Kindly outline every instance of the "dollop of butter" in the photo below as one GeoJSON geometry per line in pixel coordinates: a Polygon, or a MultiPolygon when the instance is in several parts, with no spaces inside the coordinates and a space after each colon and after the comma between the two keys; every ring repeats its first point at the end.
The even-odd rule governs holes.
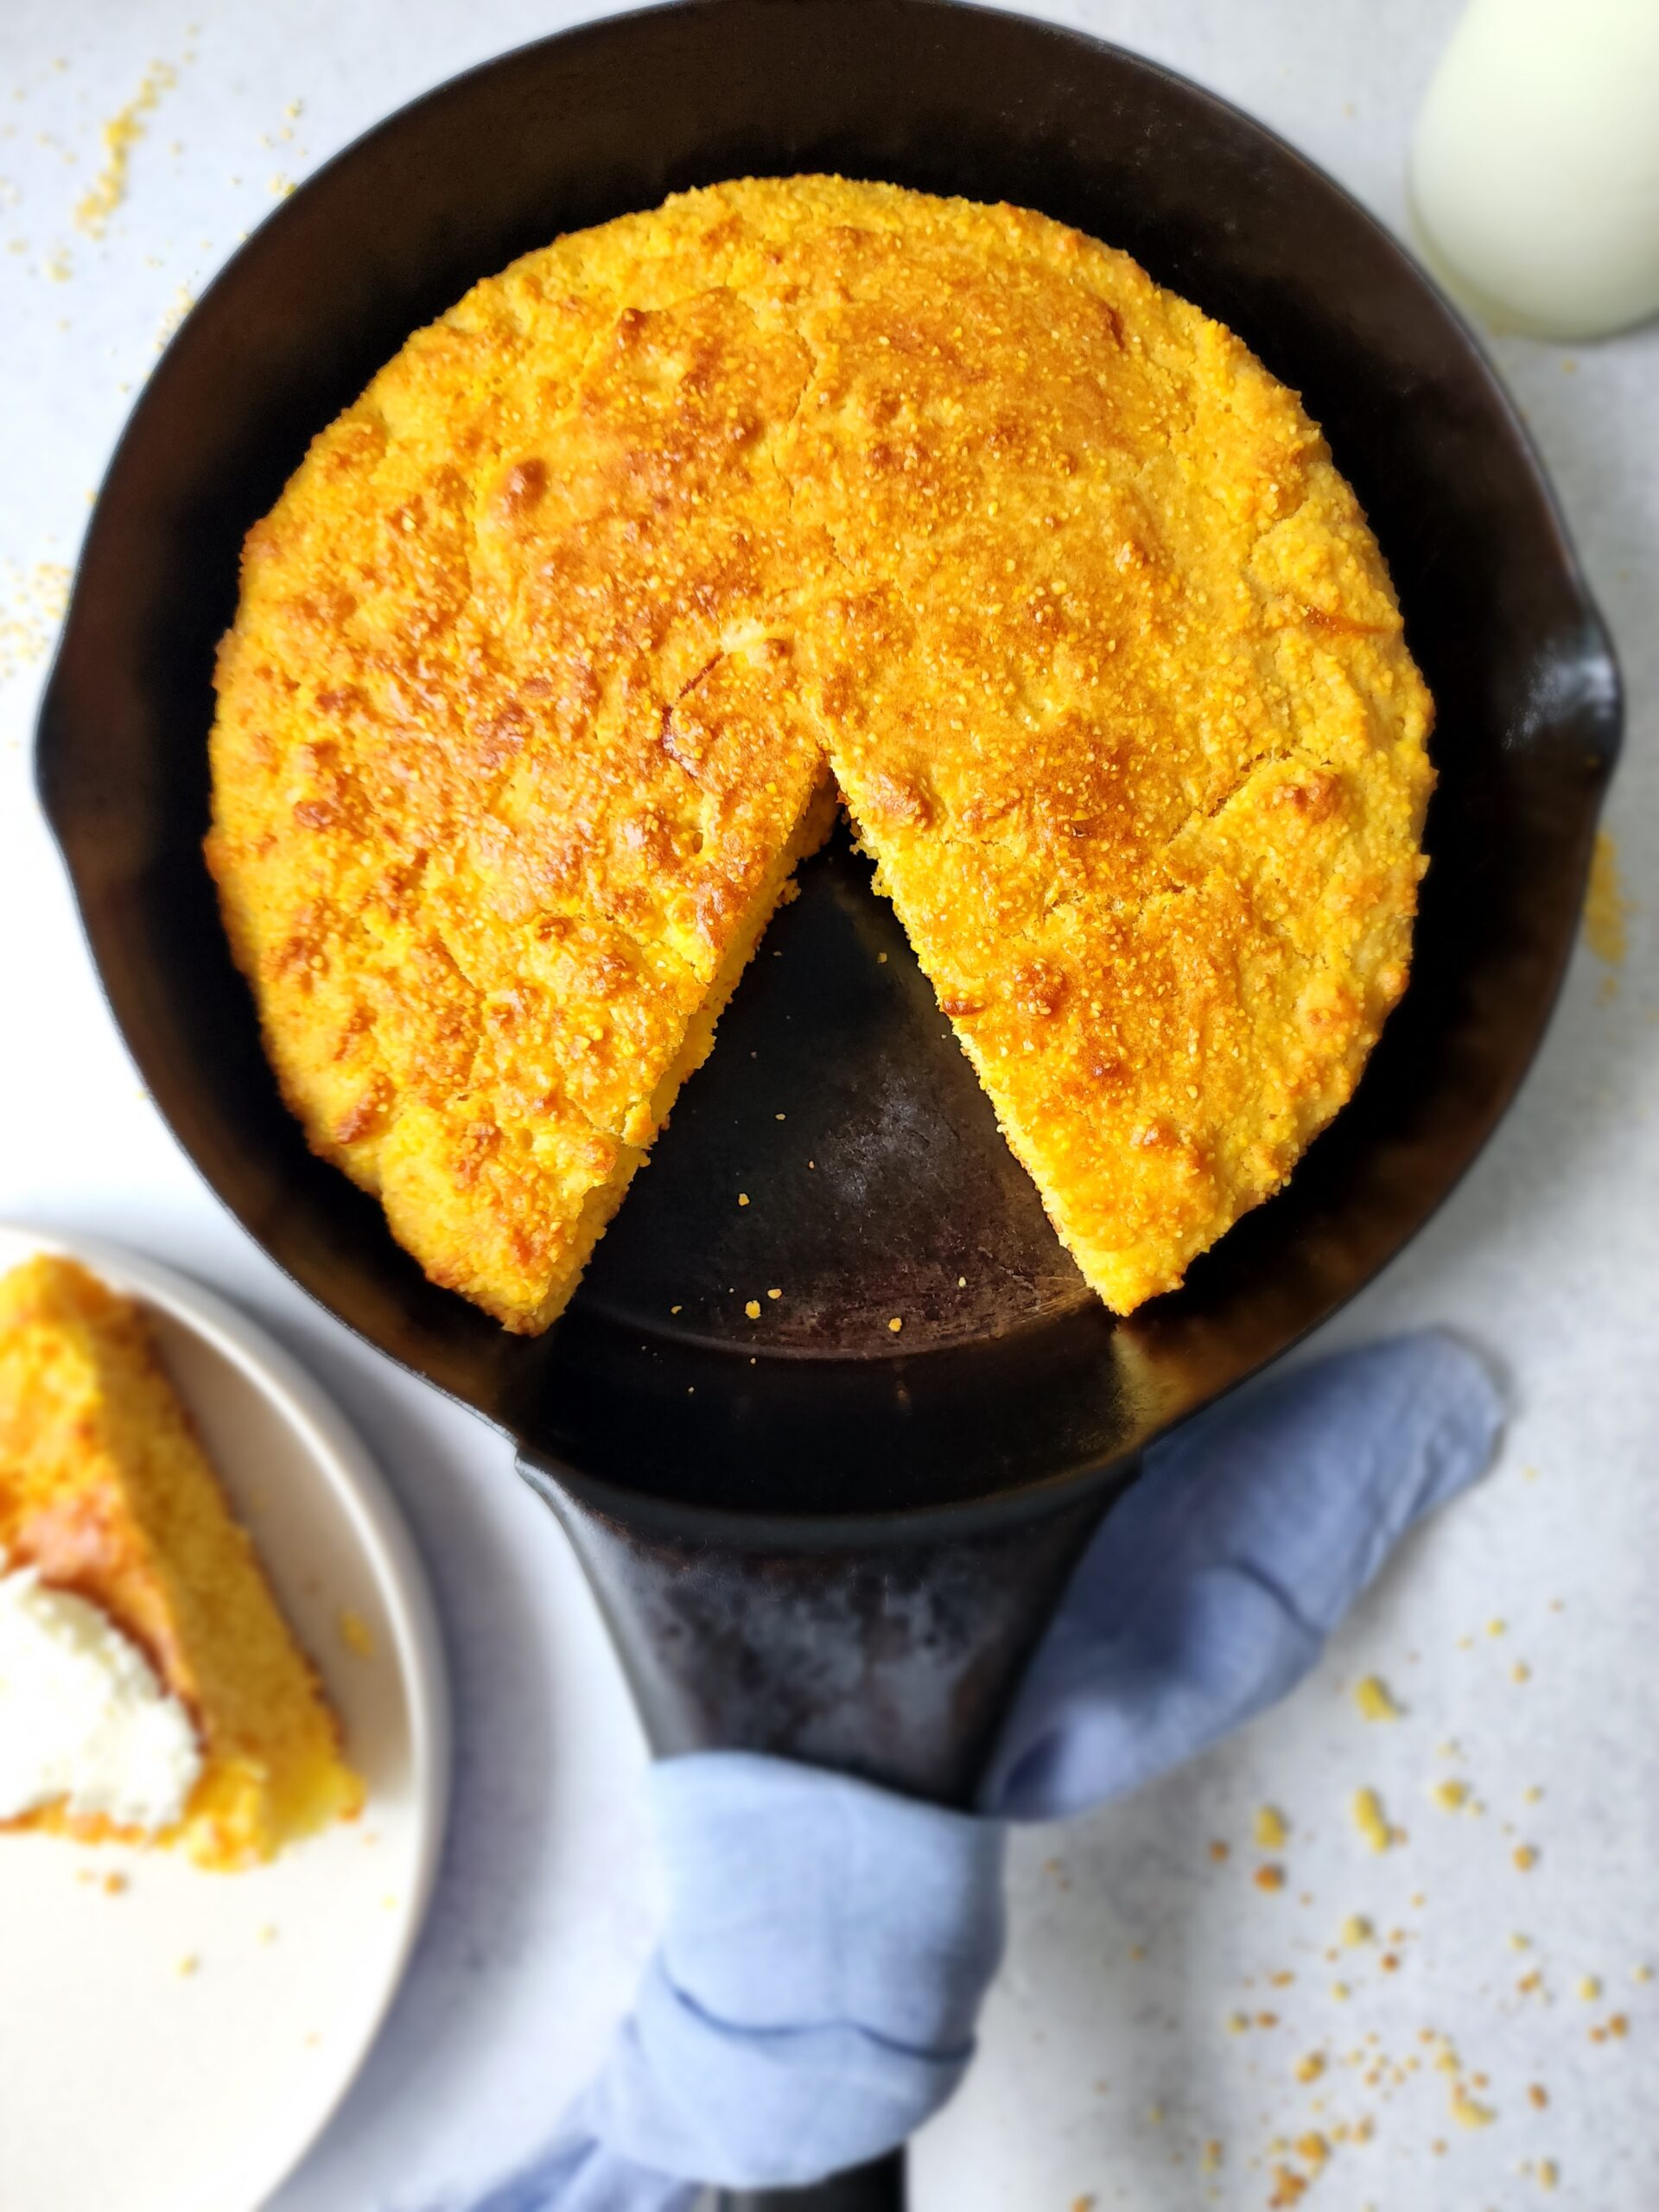
{"type": "Polygon", "coordinates": [[[0,1820],[60,1802],[71,1814],[106,1816],[122,1826],[155,1832],[178,1821],[201,1770],[201,1754],[190,1716],[179,1699],[163,1687],[146,1656],[99,1606],[73,1593],[43,1584],[32,1566],[7,1570],[6,1554],[0,1550],[0,1820]]]}

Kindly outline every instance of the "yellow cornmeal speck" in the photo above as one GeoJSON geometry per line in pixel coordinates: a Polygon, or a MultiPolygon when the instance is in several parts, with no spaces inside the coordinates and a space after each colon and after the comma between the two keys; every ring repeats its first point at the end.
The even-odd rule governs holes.
{"type": "Polygon", "coordinates": [[[1628,953],[1628,920],[1634,908],[1621,880],[1617,847],[1612,836],[1604,830],[1597,835],[1583,917],[1583,934],[1592,953],[1611,969],[1622,965],[1628,953]]]}
{"type": "Polygon", "coordinates": [[[338,1616],[338,1630],[342,1641],[352,1652],[366,1659],[374,1656],[375,1645],[372,1632],[365,1620],[356,1611],[346,1608],[338,1616]]]}
{"type": "Polygon", "coordinates": [[[1448,1778],[1437,1783],[1432,1787],[1431,1794],[1435,1802],[1444,1809],[1456,1811],[1463,1808],[1468,1802],[1470,1792],[1468,1782],[1459,1778],[1448,1778]]]}
{"type": "Polygon", "coordinates": [[[101,136],[105,151],[104,167],[74,211],[75,225],[90,237],[102,238],[111,216],[126,196],[131,147],[144,132],[143,116],[155,108],[162,93],[177,83],[176,73],[166,63],[156,62],[144,74],[137,94],[125,106],[102,125],[101,136]]]}
{"type": "Polygon", "coordinates": [[[760,1303],[756,1299],[747,1301],[744,1309],[747,1317],[752,1320],[759,1319],[761,1311],[760,1303]]]}
{"type": "Polygon", "coordinates": [[[1386,1685],[1377,1675],[1366,1676],[1356,1688],[1355,1699],[1363,1717],[1370,1721],[1394,1720],[1400,1717],[1401,1710],[1386,1685]]]}
{"type": "Polygon", "coordinates": [[[67,603],[70,572],[62,563],[37,563],[27,568],[8,559],[0,565],[0,682],[10,678],[45,656],[67,603]]]}
{"type": "Polygon", "coordinates": [[[1163,2124],[1166,2115],[1163,2107],[1154,2105],[1149,2107],[1147,2115],[1149,2122],[1155,2126],[1163,2124]]]}
{"type": "Polygon", "coordinates": [[[1602,1993],[1602,1983],[1599,1977],[1587,1975],[1580,1978],[1577,1985],[1577,1994],[1584,2001],[1593,2001],[1599,1999],[1602,1993]]]}
{"type": "Polygon", "coordinates": [[[748,1195],[745,1192],[739,1192],[737,1199],[737,1203],[740,1207],[747,1207],[751,1203],[748,1195]]]}
{"type": "Polygon", "coordinates": [[[1530,1939],[1526,1935],[1513,1931],[1509,1938],[1510,1948],[1520,1952],[1530,1948],[1530,1939]]]}
{"type": "Polygon", "coordinates": [[[1265,1804],[1258,1809],[1255,1816],[1254,1835],[1256,1845],[1265,1850],[1276,1850],[1283,1847],[1289,1834],[1289,1824],[1285,1816],[1277,1808],[1265,1804]]]}
{"type": "Polygon", "coordinates": [[[1451,2114],[1458,2125],[1468,2128],[1483,2127],[1492,2124],[1497,2116],[1492,2109],[1476,2101],[1460,2086],[1453,2088],[1450,2101],[1451,2114]]]}
{"type": "Polygon", "coordinates": [[[1294,2069],[1295,2077],[1300,2082],[1309,2083],[1319,2078],[1325,2069],[1326,2061],[1322,2053],[1308,2053],[1296,2062],[1294,2069]]]}
{"type": "Polygon", "coordinates": [[[1516,1662],[1511,1668],[1511,1680],[1518,1684],[1523,1684],[1531,1679],[1531,1669],[1529,1665],[1523,1662],[1516,1662]]]}
{"type": "Polygon", "coordinates": [[[1338,2001],[1348,2001],[1351,1993],[1349,1985],[1342,1981],[1336,1981],[1332,1986],[1332,1996],[1338,2001]]]}
{"type": "Polygon", "coordinates": [[[1250,2024],[1248,2016],[1237,2011],[1229,2015],[1226,2024],[1228,2032],[1236,2036],[1249,2031],[1250,2024]]]}
{"type": "Polygon", "coordinates": [[[1356,1791],[1351,1802],[1351,1810],[1355,1825],[1370,1848],[1379,1853],[1387,1851],[1395,1840],[1395,1834],[1388,1822],[1379,1795],[1374,1789],[1367,1787],[1356,1791]]]}
{"type": "Polygon", "coordinates": [[[1633,1979],[1639,1983],[1650,1983],[1654,1978],[1653,1969],[1649,1966],[1643,1964],[1637,1967],[1633,1971],[1633,1979]]]}
{"type": "Polygon", "coordinates": [[[1541,1788],[1536,1785],[1528,1786],[1523,1794],[1523,1802],[1529,1804],[1535,1804],[1541,1801],[1544,1793],[1541,1788]]]}
{"type": "Polygon", "coordinates": [[[1357,1948],[1374,1939],[1374,1929],[1369,1919],[1363,1916],[1351,1915],[1344,1922],[1340,1933],[1340,1940],[1344,1946],[1351,1948],[1357,1948]]]}
{"type": "Polygon", "coordinates": [[[781,1287],[768,1288],[766,1294],[768,1299],[772,1300],[780,1300],[783,1294],[781,1287]]]}
{"type": "Polygon", "coordinates": [[[200,1962],[198,1955],[191,1953],[180,1957],[175,1970],[181,1978],[189,1978],[198,1972],[200,1962]]]}
{"type": "Polygon", "coordinates": [[[1501,1618],[1496,1618],[1488,1623],[1487,1634],[1492,1637],[1500,1637],[1507,1633],[1507,1623],[1501,1618]]]}
{"type": "Polygon", "coordinates": [[[176,333],[196,303],[195,295],[188,285],[181,283],[159,326],[155,346],[159,353],[176,333]]]}
{"type": "Polygon", "coordinates": [[[903,1323],[901,1317],[893,1317],[889,1319],[887,1325],[891,1332],[897,1333],[902,1330],[903,1323]]]}
{"type": "Polygon", "coordinates": [[[105,1893],[113,1896],[123,1894],[129,1886],[128,1877],[121,1872],[111,1872],[104,1877],[102,1886],[105,1893]]]}
{"type": "Polygon", "coordinates": [[[1518,1870],[1523,1872],[1530,1871],[1537,1863],[1539,1854],[1535,1847],[1529,1845],[1517,1846],[1512,1855],[1514,1864],[1518,1870]]]}
{"type": "Polygon", "coordinates": [[[1559,2167],[1555,2160],[1546,2158],[1540,2161],[1537,2169],[1537,2177],[1541,2187],[1552,2191],[1557,2185],[1559,2179],[1559,2167]]]}
{"type": "Polygon", "coordinates": [[[1294,2146],[1297,2155],[1306,2163],[1317,2166],[1323,2164],[1330,2155],[1328,2143],[1323,2135],[1316,2132],[1311,2132],[1299,2138],[1294,2146]]]}
{"type": "Polygon", "coordinates": [[[1211,2139],[1204,2145],[1201,2159],[1201,2169],[1206,2172],[1214,2172],[1219,2170],[1224,2161],[1224,2148],[1220,2140],[1211,2139]]]}
{"type": "Polygon", "coordinates": [[[269,1945],[275,1943],[278,1936],[278,1930],[275,1924],[268,1923],[263,1925],[259,1931],[259,1940],[263,1944],[269,1945]]]}
{"type": "Polygon", "coordinates": [[[1253,1879],[1256,1886],[1266,1891],[1277,1891],[1285,1886],[1286,1877],[1283,1868],[1274,1865],[1263,1865],[1255,1870],[1253,1879]]]}

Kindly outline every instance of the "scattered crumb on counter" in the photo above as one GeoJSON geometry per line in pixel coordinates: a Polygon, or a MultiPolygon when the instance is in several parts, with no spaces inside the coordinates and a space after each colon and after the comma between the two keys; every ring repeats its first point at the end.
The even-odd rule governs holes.
{"type": "Polygon", "coordinates": [[[177,83],[177,73],[168,64],[152,62],[133,99],[100,127],[105,160],[99,175],[74,210],[75,226],[92,238],[102,238],[111,217],[127,195],[131,148],[145,131],[144,117],[156,107],[162,92],[177,83]]]}
{"type": "Polygon", "coordinates": [[[1355,1792],[1351,1802],[1351,1816],[1355,1826],[1371,1850],[1381,1854],[1401,1840],[1399,1832],[1391,1827],[1386,1817],[1379,1794],[1374,1788],[1365,1787],[1355,1792]]]}
{"type": "Polygon", "coordinates": [[[1256,1869],[1252,1878],[1256,1886],[1265,1891],[1277,1891],[1283,1889],[1286,1880],[1284,1869],[1277,1865],[1265,1864],[1256,1869]]]}
{"type": "Polygon", "coordinates": [[[747,1192],[740,1192],[737,1197],[737,1205],[741,1207],[747,1207],[750,1203],[750,1199],[747,1192]]]}
{"type": "Polygon", "coordinates": [[[1375,1932],[1371,1922],[1363,1915],[1351,1915],[1344,1922],[1340,1933],[1340,1940],[1344,1947],[1353,1948],[1374,1940],[1375,1932]]]}
{"type": "Polygon", "coordinates": [[[1465,1780],[1455,1777],[1437,1781],[1432,1787],[1430,1793],[1433,1800],[1443,1810],[1454,1811],[1461,1810],[1468,1804],[1471,1788],[1465,1780]]]}
{"type": "Polygon", "coordinates": [[[1527,2093],[1529,2101],[1535,2108],[1541,2110],[1547,2107],[1549,2101],[1547,2089],[1541,2084],[1534,2083],[1529,2086],[1527,2093]]]}
{"type": "Polygon", "coordinates": [[[895,1316],[888,1319],[887,1327],[891,1332],[897,1333],[901,1331],[903,1325],[902,1318],[895,1316]]]}
{"type": "Polygon", "coordinates": [[[1356,1700],[1363,1717],[1370,1721],[1394,1720],[1401,1718],[1401,1709],[1386,1685],[1378,1675],[1371,1675],[1360,1681],[1355,1690],[1356,1700]]]}
{"type": "Polygon", "coordinates": [[[781,1300],[783,1294],[781,1287],[772,1287],[768,1289],[766,1294],[768,1300],[781,1300]]]}
{"type": "Polygon", "coordinates": [[[1256,1845],[1265,1850],[1278,1850],[1284,1847],[1289,1834],[1289,1823],[1283,1813],[1273,1805],[1262,1805],[1256,1812],[1254,1821],[1254,1835],[1256,1845]]]}
{"type": "Polygon", "coordinates": [[[1592,953],[1609,969],[1619,967],[1627,957],[1629,939],[1628,921],[1635,907],[1621,880],[1617,844],[1610,833],[1603,830],[1597,834],[1582,921],[1584,938],[1592,953]]]}
{"type": "Polygon", "coordinates": [[[120,1896],[129,1889],[130,1884],[128,1876],[124,1872],[113,1871],[104,1875],[101,1885],[105,1893],[112,1896],[120,1896]]]}
{"type": "Polygon", "coordinates": [[[1224,1840],[1214,1840],[1209,1844],[1209,1855],[1213,1862],[1222,1863],[1227,1860],[1230,1854],[1230,1847],[1224,1840]]]}
{"type": "Polygon", "coordinates": [[[189,1953],[182,1955],[177,1961],[175,1972],[181,1978],[188,1978],[196,1974],[200,1968],[200,1961],[198,1954],[189,1953]]]}
{"type": "Polygon", "coordinates": [[[751,1299],[745,1303],[744,1310],[746,1316],[752,1320],[757,1320],[760,1317],[761,1309],[759,1300],[751,1299]]]}
{"type": "Polygon", "coordinates": [[[1576,1993],[1582,2001],[1593,2002],[1602,1995],[1602,1984],[1599,1978],[1592,1975],[1586,1975],[1580,1978],[1576,1986],[1576,1993]]]}
{"type": "Polygon", "coordinates": [[[1538,1863],[1539,1853],[1534,1846],[1523,1844],[1516,1847],[1512,1854],[1513,1862],[1517,1870],[1524,1872],[1531,1871],[1538,1863]]]}

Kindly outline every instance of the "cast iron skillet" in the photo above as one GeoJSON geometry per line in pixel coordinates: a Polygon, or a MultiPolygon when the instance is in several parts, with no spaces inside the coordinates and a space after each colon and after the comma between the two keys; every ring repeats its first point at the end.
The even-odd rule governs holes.
{"type": "MultiPolygon", "coordinates": [[[[137,407],[97,505],[39,730],[40,782],[114,1013],[157,1103],[211,1184],[270,1254],[344,1322],[512,1434],[524,1472],[558,1510],[594,1579],[658,1745],[771,1747],[965,1802],[1022,1662],[1078,1549],[1148,1439],[1267,1363],[1368,1281],[1435,1209],[1495,1126],[1539,1041],[1570,945],[1621,713],[1615,664],[1522,431],[1468,335],[1392,239],[1325,176],[1241,114],[1129,54],[1021,19],[918,0],[703,0],[574,30],[483,67],[404,110],[324,168],[248,242],[182,327],[137,407]],[[1413,982],[1353,1102],[1273,1201],[1194,1268],[1185,1290],[1115,1325],[1058,1249],[885,906],[843,841],[807,867],[567,1318],[543,1340],[518,1340],[420,1277],[369,1201],[311,1155],[278,1100],[201,863],[213,645],[232,615],[238,544],[319,430],[415,327],[524,249],[684,188],[738,174],[826,169],[1033,207],[1116,243],[1241,334],[1306,400],[1376,524],[1438,707],[1440,779],[1413,982]]],[[[898,2203],[897,2159],[807,2195],[819,2207],[898,2203]]]]}

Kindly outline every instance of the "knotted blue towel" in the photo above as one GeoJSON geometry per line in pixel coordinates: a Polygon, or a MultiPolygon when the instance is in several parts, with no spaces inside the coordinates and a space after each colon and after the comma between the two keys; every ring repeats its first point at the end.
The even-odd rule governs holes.
{"type": "Polygon", "coordinates": [[[1498,1395],[1481,1363],[1444,1336],[1425,1333],[1329,1359],[1223,1403],[1160,1446],[1088,1550],[1019,1697],[986,1781],[982,1819],[942,1811],[837,1776],[749,1754],[706,1754],[663,1762],[652,1772],[652,1802],[668,1878],[667,1924],[638,1999],[601,2069],[543,2159],[493,2193],[478,2212],[690,2212],[703,2183],[751,2188],[798,2183],[868,2159],[904,2139],[951,2094],[971,2055],[973,2021],[1001,1950],[1001,1821],[1055,1818],[1118,1796],[1192,1756],[1286,1694],[1313,1666],[1326,1637],[1414,1520],[1468,1484],[1488,1463],[1502,1415],[1498,1395]]]}

